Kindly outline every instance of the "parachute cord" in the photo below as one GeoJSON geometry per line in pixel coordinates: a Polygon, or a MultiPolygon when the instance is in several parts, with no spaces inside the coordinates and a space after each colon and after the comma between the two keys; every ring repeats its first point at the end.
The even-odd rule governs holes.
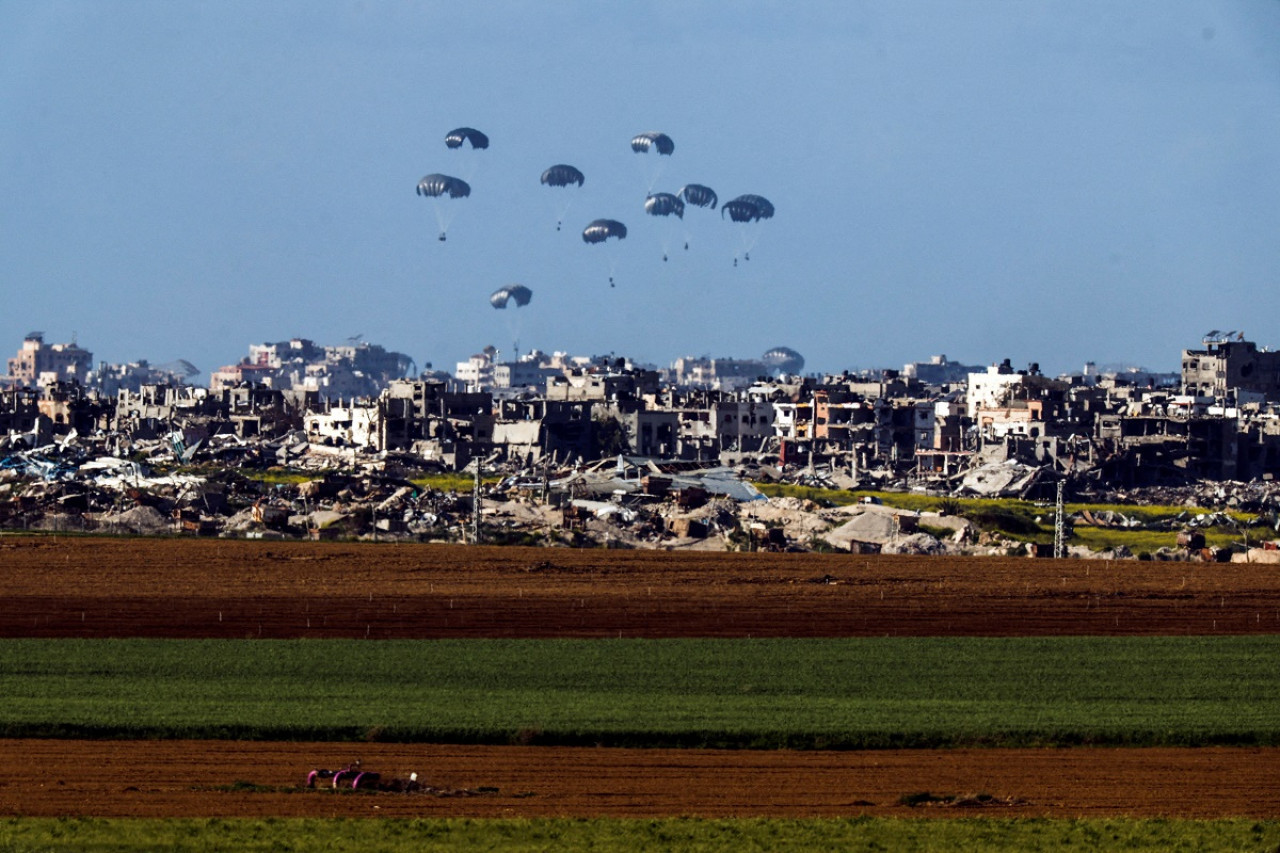
{"type": "Polygon", "coordinates": [[[439,240],[443,243],[446,239],[446,234],[449,227],[455,211],[447,215],[443,206],[443,202],[439,199],[433,199],[434,207],[439,229],[439,240]]]}

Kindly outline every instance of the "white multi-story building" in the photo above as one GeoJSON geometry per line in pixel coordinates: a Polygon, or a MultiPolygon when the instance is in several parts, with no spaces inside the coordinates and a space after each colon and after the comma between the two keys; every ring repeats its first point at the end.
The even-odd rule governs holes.
{"type": "Polygon", "coordinates": [[[1002,364],[988,366],[986,373],[969,373],[968,378],[968,386],[966,398],[966,416],[973,420],[980,409],[992,409],[1000,407],[1010,396],[1014,387],[1022,384],[1025,375],[1013,371],[1006,359],[1002,364]]]}

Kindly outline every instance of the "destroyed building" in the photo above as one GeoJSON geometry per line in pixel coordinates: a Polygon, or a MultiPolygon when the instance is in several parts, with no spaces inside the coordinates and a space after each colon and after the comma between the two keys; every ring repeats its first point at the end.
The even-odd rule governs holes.
{"type": "Polygon", "coordinates": [[[92,365],[92,353],[78,346],[74,341],[70,343],[45,344],[43,332],[33,331],[24,336],[21,347],[15,356],[7,361],[8,374],[3,383],[10,386],[41,387],[52,383],[71,381],[84,385],[92,365]]]}
{"type": "Polygon", "coordinates": [[[342,346],[319,346],[307,339],[295,338],[281,342],[250,345],[249,355],[236,364],[219,368],[211,373],[210,389],[216,391],[240,385],[262,385],[282,390],[312,391],[327,399],[374,397],[393,380],[406,377],[416,371],[415,361],[405,354],[387,351],[383,347],[361,341],[358,336],[342,346]]]}
{"type": "Polygon", "coordinates": [[[1205,348],[1182,350],[1182,390],[1185,395],[1224,399],[1229,397],[1242,402],[1241,392],[1248,392],[1260,399],[1272,402],[1280,402],[1280,353],[1259,349],[1255,343],[1244,339],[1243,333],[1231,332],[1221,336],[1212,333],[1205,341],[1205,348]]]}
{"type": "MultiPolygon", "coordinates": [[[[1187,364],[1184,383],[1195,395],[1088,370],[1083,377],[1046,378],[1035,365],[1015,371],[1008,360],[972,374],[960,386],[887,370],[808,376],[758,374],[739,388],[692,388],[663,381],[671,375],[614,356],[576,359],[531,354],[522,364],[546,373],[509,374],[529,381],[520,388],[475,390],[453,379],[390,379],[376,394],[326,395],[317,387],[281,387],[298,365],[329,351],[301,338],[254,348],[239,375],[272,379],[260,382],[222,380],[208,388],[158,383],[105,395],[70,380],[0,392],[0,436],[9,455],[44,447],[86,446],[122,458],[140,452],[179,461],[349,469],[374,459],[445,470],[474,470],[478,463],[515,472],[576,468],[621,456],[662,461],[664,477],[685,467],[757,465],[797,481],[835,486],[913,489],[940,494],[1035,494],[1058,479],[1069,479],[1083,489],[1138,488],[1204,481],[1267,481],[1280,473],[1280,404],[1267,400],[1268,352],[1240,339],[1218,342],[1187,364]],[[1212,389],[1200,377],[1206,359],[1215,378],[1212,389]]],[[[352,360],[362,345],[352,344],[339,357],[352,360]]],[[[621,487],[601,481],[602,495],[621,487]]],[[[39,470],[60,470],[46,459],[39,470]]]]}

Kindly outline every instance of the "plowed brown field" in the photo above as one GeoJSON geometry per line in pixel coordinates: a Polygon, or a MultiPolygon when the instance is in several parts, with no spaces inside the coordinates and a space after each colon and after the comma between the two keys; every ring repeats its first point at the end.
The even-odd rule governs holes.
{"type": "MultiPolygon", "coordinates": [[[[575,637],[1154,634],[1275,633],[1280,630],[1280,573],[1269,567],[1126,562],[665,552],[0,536],[0,637],[575,637]]],[[[358,744],[0,740],[0,763],[15,771],[0,777],[0,815],[173,816],[592,816],[770,816],[899,815],[1280,817],[1279,751],[1258,749],[1113,749],[838,752],[732,752],[358,744]],[[418,771],[429,784],[448,789],[499,788],[477,796],[347,794],[294,790],[311,767],[340,766],[356,758],[384,774],[418,771]],[[919,791],[955,795],[986,792],[1011,804],[975,808],[901,807],[898,797],[919,791]],[[240,779],[263,788],[226,790],[240,779]]]]}
{"type": "Polygon", "coordinates": [[[952,817],[1246,816],[1260,818],[1280,816],[1280,786],[1274,781],[1280,750],[1199,749],[932,750],[853,752],[728,751],[180,741],[129,742],[22,740],[0,742],[0,758],[8,768],[25,768],[0,779],[0,815],[394,817],[698,816],[829,817],[854,815],[952,817]],[[358,756],[364,766],[394,775],[417,771],[428,785],[458,791],[498,788],[475,796],[308,791],[302,786],[308,769],[342,767],[358,756]],[[898,803],[901,796],[924,791],[943,796],[988,793],[1013,805],[909,808],[898,803]],[[278,790],[230,791],[238,780],[278,790]]]}
{"type": "Polygon", "coordinates": [[[1106,561],[787,554],[751,554],[239,541],[0,537],[0,637],[308,637],[313,638],[632,637],[1160,635],[1274,633],[1280,631],[1280,573],[1274,566],[1106,561]]]}

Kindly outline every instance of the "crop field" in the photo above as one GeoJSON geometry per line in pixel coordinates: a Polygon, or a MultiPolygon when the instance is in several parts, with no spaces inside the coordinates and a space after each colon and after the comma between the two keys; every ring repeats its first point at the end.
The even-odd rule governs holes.
{"type": "Polygon", "coordinates": [[[698,820],[673,818],[645,820],[476,819],[353,821],[338,822],[302,819],[228,819],[209,818],[160,821],[101,819],[0,821],[0,837],[8,850],[90,849],[99,853],[147,853],[161,849],[175,853],[206,853],[212,849],[249,853],[332,848],[377,853],[422,853],[428,851],[484,850],[499,853],[539,850],[592,850],[598,853],[631,853],[638,850],[745,851],[917,850],[975,851],[1078,850],[1119,849],[1155,853],[1274,849],[1280,842],[1280,825],[1241,820],[1201,821],[1177,820],[1032,821],[981,819],[924,822],[902,819],[755,820],[751,819],[698,820]]]}
{"type": "Polygon", "coordinates": [[[1276,849],[1279,824],[1280,575],[1268,567],[1053,560],[635,552],[628,551],[4,536],[0,538],[0,759],[11,772],[0,777],[0,850],[295,849],[360,845],[361,849],[1002,849],[1276,849]],[[305,789],[307,770],[357,762],[390,775],[418,771],[432,786],[423,794],[305,789]]]}
{"type": "Polygon", "coordinates": [[[294,640],[0,640],[0,733],[12,738],[33,736],[357,740],[574,745],[864,749],[977,745],[1280,745],[1280,636],[1221,637],[901,638],[721,640],[438,640],[434,641],[294,640]]]}

